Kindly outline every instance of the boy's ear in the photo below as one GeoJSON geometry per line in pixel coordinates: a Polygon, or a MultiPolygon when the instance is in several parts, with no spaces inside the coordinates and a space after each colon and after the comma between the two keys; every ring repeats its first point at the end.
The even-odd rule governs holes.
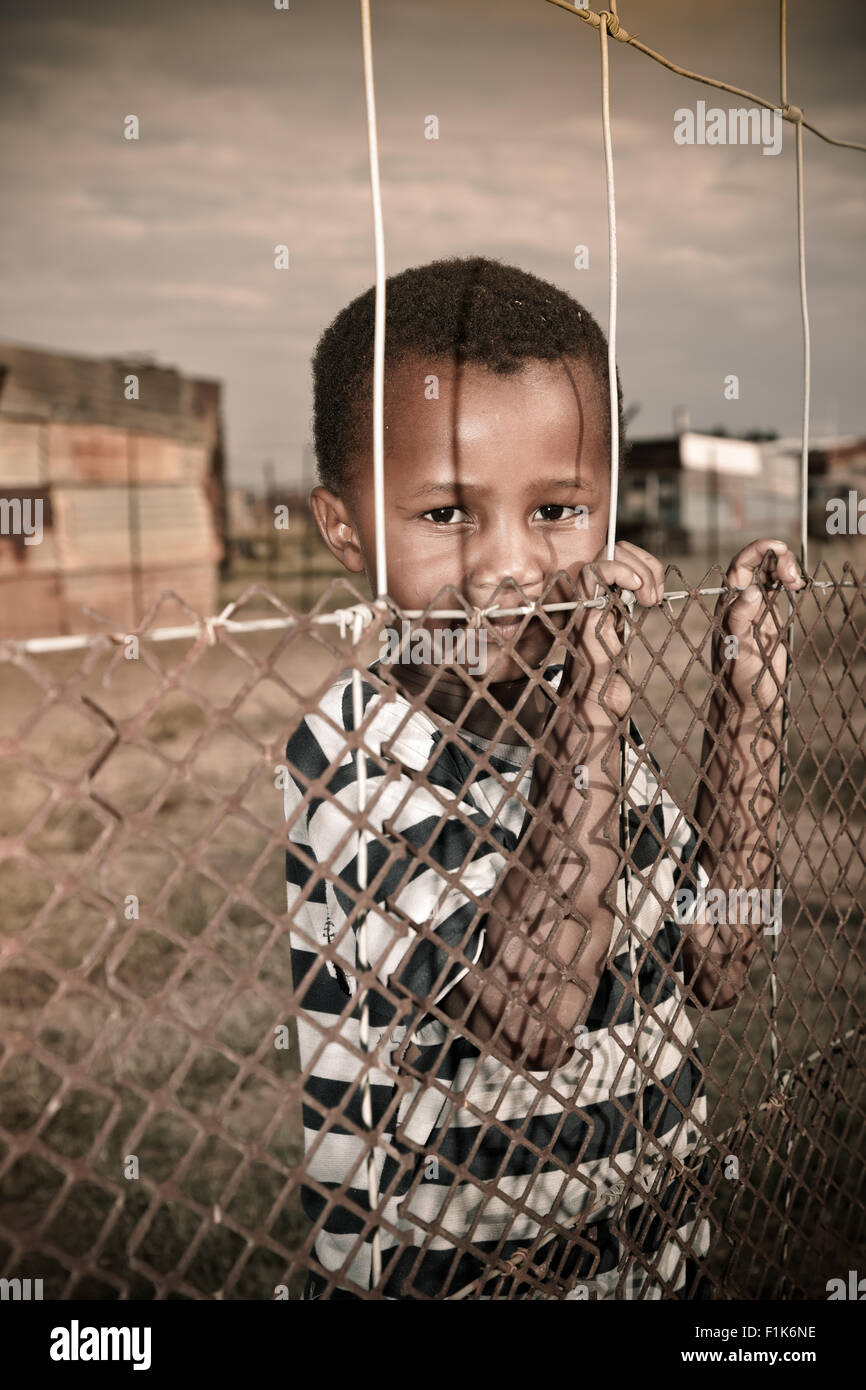
{"type": "Polygon", "coordinates": [[[318,528],[326,544],[334,556],[351,572],[362,573],[365,567],[357,533],[348,510],[343,500],[322,486],[317,486],[310,494],[310,504],[318,528]]]}

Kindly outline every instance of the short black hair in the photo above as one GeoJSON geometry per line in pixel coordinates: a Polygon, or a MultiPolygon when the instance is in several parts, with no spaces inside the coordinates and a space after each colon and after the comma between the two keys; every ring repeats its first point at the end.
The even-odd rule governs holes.
{"type": "MultiPolygon", "coordinates": [[[[598,382],[608,446],[610,433],[607,339],[593,316],[564,290],[530,273],[489,257],[446,258],[398,273],[386,280],[385,365],[393,370],[409,357],[442,358],[481,365],[502,375],[515,372],[530,359],[550,361],[565,355],[587,363],[598,382]]],[[[344,307],[321,336],[313,359],[314,437],[320,482],[339,497],[347,494],[354,475],[353,461],[364,447],[364,432],[371,430],[375,286],[344,307]]],[[[621,384],[617,375],[620,452],[622,458],[625,435],[621,384]]]]}

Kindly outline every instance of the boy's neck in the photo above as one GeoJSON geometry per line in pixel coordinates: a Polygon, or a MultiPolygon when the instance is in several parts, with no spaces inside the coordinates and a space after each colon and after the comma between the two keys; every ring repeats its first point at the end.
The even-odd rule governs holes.
{"type": "Polygon", "coordinates": [[[530,678],[522,676],[510,681],[491,682],[484,688],[509,716],[507,723],[483,693],[467,708],[471,696],[477,693],[476,682],[454,670],[396,663],[391,668],[396,682],[411,697],[423,693],[425,704],[439,715],[466,730],[497,742],[524,745],[543,732],[553,708],[552,702],[539,685],[524,696],[530,678]]]}

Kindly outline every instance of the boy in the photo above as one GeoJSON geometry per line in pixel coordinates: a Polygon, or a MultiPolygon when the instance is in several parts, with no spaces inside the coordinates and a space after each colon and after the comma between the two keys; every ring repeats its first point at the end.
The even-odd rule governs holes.
{"type": "MultiPolygon", "coordinates": [[[[399,664],[376,663],[362,679],[364,784],[359,786],[351,672],[344,674],[294,730],[287,747],[288,899],[304,1093],[305,1210],[315,1224],[314,1261],[303,1297],[453,1298],[526,1296],[522,1262],[548,1297],[706,1297],[699,1263],[709,1248],[709,1227],[677,1173],[700,1139],[707,1115],[702,1069],[685,1003],[724,1008],[737,998],[762,928],[674,919],[677,885],[760,886],[770,867],[783,647],[768,655],[780,623],[752,579],[758,567],[791,590],[802,585],[794,558],[779,540],[756,540],[732,561],[726,582],[745,591],[724,610],[724,632],[739,642],[737,659],[726,662],[711,708],[694,826],[660,787],[628,711],[632,692],[616,662],[622,589],[648,608],[662,599],[663,569],[652,555],[624,541],[603,561],[609,504],[610,426],[606,340],[592,317],[556,286],[490,259],[444,260],[390,278],[386,295],[385,493],[388,594],[400,611],[462,608],[486,639],[484,675],[464,661],[413,660],[406,642],[399,664]],[[604,605],[511,615],[481,612],[593,598],[600,578],[604,605]],[[369,1004],[369,1041],[362,1045],[359,979],[369,1004]],[[359,869],[359,819],[366,830],[365,889],[359,869]],[[375,1201],[368,1198],[367,1155],[375,1151],[375,1201]],[[369,1076],[372,1116],[362,1117],[363,1077],[369,1076]],[[367,971],[359,954],[359,928],[365,910],[367,971]],[[374,1232],[383,1267],[375,1279],[374,1232]]],[[[346,307],[322,337],[314,362],[316,444],[321,482],[310,499],[323,539],[350,572],[372,576],[375,551],[370,414],[374,291],[346,307]]],[[[443,619],[426,619],[426,632],[442,636],[443,619]]]]}

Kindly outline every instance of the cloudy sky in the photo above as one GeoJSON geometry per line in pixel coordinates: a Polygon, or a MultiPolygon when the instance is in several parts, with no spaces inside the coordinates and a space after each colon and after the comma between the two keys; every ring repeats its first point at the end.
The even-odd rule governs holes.
{"type": "MultiPolygon", "coordinates": [[[[289,11],[274,11],[272,0],[6,0],[0,28],[0,158],[4,195],[0,246],[1,336],[27,344],[96,355],[146,351],[188,373],[223,380],[231,476],[238,482],[257,482],[268,458],[285,484],[298,480],[311,430],[310,357],[319,335],[342,306],[373,283],[374,269],[358,0],[292,0],[289,11]],[[291,269],[274,270],[273,247],[290,246],[291,269]],[[140,117],[140,141],[122,138],[127,114],[140,117]]],[[[447,255],[484,253],[515,263],[566,288],[607,324],[607,243],[597,31],[544,0],[372,0],[388,272],[447,255]],[[572,252],[578,242],[590,247],[589,269],[574,270],[572,252]],[[425,116],[439,117],[439,140],[424,139],[425,116]]],[[[677,77],[633,49],[611,43],[613,132],[620,255],[619,362],[637,436],[669,431],[674,406],[686,405],[695,428],[800,430],[801,337],[796,260],[794,133],[787,123],[778,158],[751,146],[677,146],[673,112],[702,100],[728,108],[739,100],[677,77]],[[722,382],[729,372],[740,377],[740,401],[725,401],[722,382]]],[[[863,368],[866,327],[866,154],[833,148],[806,132],[807,260],[814,360],[813,430],[817,433],[866,431],[863,368]]],[[[620,19],[646,43],[681,64],[778,99],[778,1],[620,0],[620,19]]],[[[789,0],[789,96],[828,134],[866,142],[866,9],[859,0],[789,0]]]]}

